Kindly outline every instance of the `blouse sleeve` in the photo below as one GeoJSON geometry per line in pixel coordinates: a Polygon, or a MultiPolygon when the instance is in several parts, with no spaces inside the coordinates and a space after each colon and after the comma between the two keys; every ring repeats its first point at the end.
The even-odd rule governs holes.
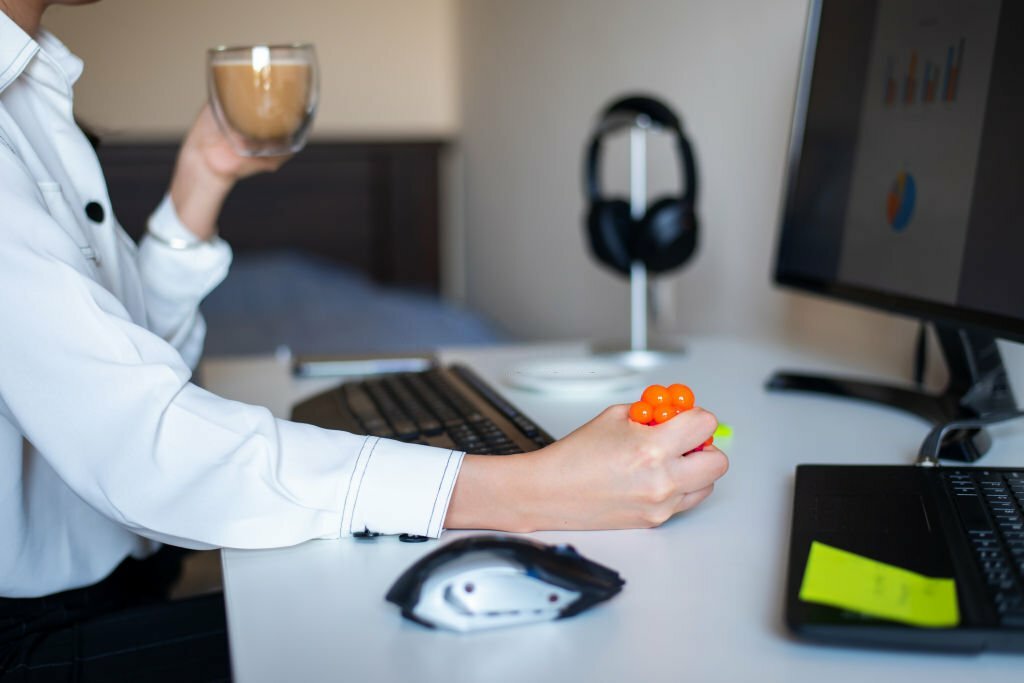
{"type": "Polygon", "coordinates": [[[151,253],[151,291],[160,306],[161,331],[156,333],[133,321],[121,302],[93,278],[82,252],[50,216],[31,178],[0,147],[0,316],[0,396],[14,423],[74,491],[99,512],[142,535],[183,546],[256,548],[288,545],[314,538],[331,538],[364,530],[439,536],[463,453],[366,437],[275,419],[267,409],[220,398],[190,383],[190,367],[175,344],[195,333],[183,300],[200,296],[226,264],[227,252],[212,244],[206,267],[176,261],[175,255],[151,253]],[[174,283],[170,273],[203,275],[195,281],[174,283]]]}
{"type": "Polygon", "coordinates": [[[138,262],[147,312],[149,329],[167,341],[178,350],[189,367],[195,368],[201,355],[206,330],[205,323],[199,310],[199,303],[227,276],[233,253],[227,243],[217,237],[209,241],[201,241],[182,224],[175,211],[171,198],[167,194],[149,219],[147,233],[139,243],[138,262]]]}

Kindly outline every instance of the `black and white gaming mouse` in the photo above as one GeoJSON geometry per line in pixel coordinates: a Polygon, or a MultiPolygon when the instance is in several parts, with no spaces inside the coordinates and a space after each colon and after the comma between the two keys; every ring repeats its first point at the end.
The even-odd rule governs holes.
{"type": "Polygon", "coordinates": [[[462,632],[550,620],[572,616],[618,593],[625,583],[615,571],[582,557],[569,545],[547,545],[525,539],[506,536],[486,535],[461,538],[442,547],[420,559],[398,578],[386,595],[387,600],[401,607],[403,616],[428,626],[445,628],[462,632]]]}

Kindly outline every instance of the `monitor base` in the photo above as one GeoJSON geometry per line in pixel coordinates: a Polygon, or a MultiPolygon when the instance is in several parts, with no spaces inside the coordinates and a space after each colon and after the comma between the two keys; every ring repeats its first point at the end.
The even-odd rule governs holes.
{"type": "MultiPolygon", "coordinates": [[[[790,372],[777,372],[767,381],[766,388],[771,391],[803,391],[844,397],[885,405],[917,415],[934,426],[953,421],[1016,411],[1017,407],[994,336],[936,323],[935,327],[943,357],[949,369],[950,379],[944,391],[934,394],[917,390],[851,379],[790,372]]],[[[973,463],[991,448],[991,437],[982,429],[952,431],[943,441],[940,458],[973,463]]]]}

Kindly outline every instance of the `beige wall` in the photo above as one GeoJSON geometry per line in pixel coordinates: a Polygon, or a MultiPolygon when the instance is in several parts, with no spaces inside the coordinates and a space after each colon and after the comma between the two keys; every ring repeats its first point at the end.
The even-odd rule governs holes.
{"type": "Polygon", "coordinates": [[[186,129],[205,96],[204,50],[214,45],[309,41],[315,43],[321,65],[322,99],[314,134],[324,136],[397,136],[450,135],[457,129],[455,48],[455,0],[108,0],[89,7],[54,7],[47,12],[43,23],[86,60],[86,71],[76,90],[78,114],[101,131],[120,133],[128,137],[177,136],[186,129]]]}
{"type": "MultiPolygon", "coordinates": [[[[768,290],[767,281],[806,4],[805,0],[726,0],[646,0],[629,4],[615,0],[520,0],[464,0],[461,17],[462,140],[466,173],[467,287],[470,302],[499,313],[503,322],[531,336],[604,336],[625,332],[628,290],[624,281],[596,264],[586,251],[582,226],[585,207],[581,189],[582,152],[598,111],[612,98],[630,90],[657,94],[678,111],[694,144],[700,170],[701,249],[688,269],[668,278],[681,330],[778,331],[785,316],[783,297],[768,290]]],[[[668,139],[651,140],[651,194],[660,194],[679,184],[668,139]]],[[[605,166],[609,189],[625,195],[627,162],[625,139],[611,143],[605,166]]]]}
{"type": "MultiPolygon", "coordinates": [[[[806,0],[645,0],[634,2],[615,0],[462,0],[460,12],[463,175],[467,302],[496,316],[506,326],[527,337],[608,337],[628,334],[628,290],[624,280],[595,264],[586,251],[582,227],[581,154],[596,113],[616,94],[637,90],[657,93],[679,111],[695,146],[700,172],[701,247],[690,267],[661,281],[661,298],[675,316],[662,321],[664,331],[759,334],[864,359],[886,372],[907,373],[916,327],[907,320],[777,290],[770,282],[786,152],[807,4],[806,0]]],[[[679,182],[667,139],[652,140],[650,169],[657,195],[679,182]]],[[[624,138],[606,156],[610,187],[625,195],[627,158],[624,138]]]]}
{"type": "MultiPolygon", "coordinates": [[[[909,321],[811,297],[780,292],[769,283],[780,204],[784,162],[807,0],[291,0],[107,0],[93,7],[51,9],[45,22],[88,62],[77,93],[79,113],[96,127],[134,137],[180,135],[204,97],[203,51],[211,44],[308,40],[317,44],[323,71],[323,105],[316,125],[319,135],[455,135],[460,143],[445,167],[452,182],[446,201],[445,290],[527,338],[607,337],[627,334],[627,285],[589,259],[582,234],[581,152],[596,113],[610,98],[629,89],[659,93],[679,111],[695,144],[701,175],[702,247],[688,269],[659,281],[663,331],[759,334],[864,359],[890,373],[906,372],[915,329],[909,321]]],[[[677,175],[666,140],[651,142],[652,187],[659,195],[677,185],[677,175]]],[[[606,160],[611,190],[624,192],[626,158],[624,141],[611,141],[606,160]]],[[[1024,379],[1024,347],[1013,347],[1016,375],[1024,379]]]]}

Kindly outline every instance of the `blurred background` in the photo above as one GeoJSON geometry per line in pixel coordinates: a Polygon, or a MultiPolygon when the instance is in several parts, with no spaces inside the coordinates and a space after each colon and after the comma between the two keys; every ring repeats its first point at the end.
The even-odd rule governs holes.
{"type": "MultiPolygon", "coordinates": [[[[778,290],[770,284],[788,138],[808,2],[804,0],[554,0],[217,0],[105,0],[96,6],[50,10],[46,25],[87,62],[75,93],[78,117],[99,133],[116,211],[125,227],[136,232],[166,186],[175,147],[205,98],[204,50],[217,44],[315,42],[321,66],[321,103],[311,145],[276,176],[249,181],[236,191],[221,223],[222,233],[236,247],[236,264],[228,283],[205,304],[211,331],[209,353],[261,353],[285,344],[300,352],[356,352],[507,340],[626,338],[628,331],[628,284],[590,257],[583,233],[582,154],[599,110],[622,93],[641,91],[662,98],[677,111],[694,146],[702,185],[697,207],[702,229],[698,253],[684,269],[654,281],[657,331],[682,335],[716,333],[765,336],[821,353],[868,361],[880,371],[907,377],[917,325],[912,321],[778,290]]],[[[676,191],[680,182],[669,138],[651,136],[649,158],[652,196],[676,191]]],[[[609,193],[627,193],[628,148],[624,136],[609,143],[603,168],[609,193]]]]}

